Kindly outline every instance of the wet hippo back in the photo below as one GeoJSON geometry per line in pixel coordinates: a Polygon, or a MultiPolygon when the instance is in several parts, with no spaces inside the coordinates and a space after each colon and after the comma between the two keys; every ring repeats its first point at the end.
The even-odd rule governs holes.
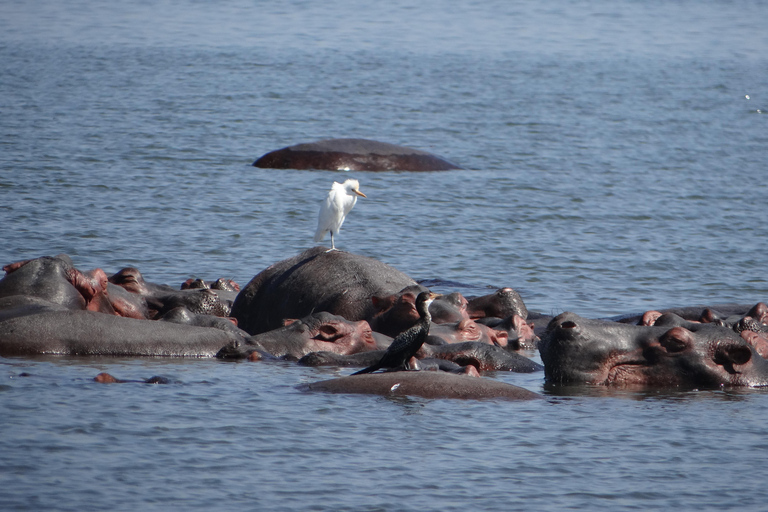
{"type": "Polygon", "coordinates": [[[239,327],[253,335],[281,327],[284,319],[302,318],[314,312],[326,311],[353,321],[371,319],[375,312],[371,297],[393,294],[406,287],[416,285],[415,281],[398,270],[374,259],[341,251],[329,251],[323,247],[316,247],[271,266],[257,275],[239,293],[233,305],[231,315],[237,319],[239,327]]]}

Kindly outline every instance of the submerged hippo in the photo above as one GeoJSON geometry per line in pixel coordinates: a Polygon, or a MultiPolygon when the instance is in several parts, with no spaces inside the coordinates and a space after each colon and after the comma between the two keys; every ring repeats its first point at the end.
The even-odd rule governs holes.
{"type": "Polygon", "coordinates": [[[391,170],[414,171],[434,171],[456,169],[461,167],[430,153],[411,148],[371,140],[345,138],[347,139],[330,139],[296,145],[269,152],[255,161],[253,166],[261,168],[290,169],[346,170],[351,171],[387,171],[391,170]]]}
{"type": "Polygon", "coordinates": [[[538,394],[522,388],[487,378],[469,376],[437,371],[403,371],[399,372],[376,373],[344,377],[302,385],[297,388],[304,391],[357,394],[370,394],[394,397],[399,396],[417,396],[427,398],[529,400],[543,397],[538,394]]]}
{"type": "Polygon", "coordinates": [[[579,383],[621,386],[634,385],[661,387],[699,387],[727,385],[738,386],[768,386],[768,363],[754,348],[731,329],[715,325],[689,322],[681,318],[662,321],[665,325],[641,326],[607,321],[585,319],[567,311],[552,319],[538,346],[545,369],[545,378],[551,383],[579,383]]]}
{"type": "MultiPolygon", "coordinates": [[[[519,354],[489,344],[474,342],[463,342],[436,346],[425,344],[417,354],[420,360],[439,359],[452,362],[463,367],[472,366],[479,371],[507,371],[519,373],[530,373],[543,370],[541,365],[519,354]]],[[[314,352],[306,355],[299,360],[299,364],[309,366],[368,367],[380,359],[385,351],[379,350],[374,352],[367,352],[350,355],[344,355],[328,352],[314,352]]]]}

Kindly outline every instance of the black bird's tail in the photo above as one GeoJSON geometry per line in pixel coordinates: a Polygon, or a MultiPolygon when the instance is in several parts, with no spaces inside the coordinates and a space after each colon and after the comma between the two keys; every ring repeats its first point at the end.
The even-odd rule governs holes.
{"type": "Polygon", "coordinates": [[[355,372],[350,375],[356,375],[370,373],[375,371],[381,368],[381,365],[378,363],[373,365],[356,372],[355,372]]]}

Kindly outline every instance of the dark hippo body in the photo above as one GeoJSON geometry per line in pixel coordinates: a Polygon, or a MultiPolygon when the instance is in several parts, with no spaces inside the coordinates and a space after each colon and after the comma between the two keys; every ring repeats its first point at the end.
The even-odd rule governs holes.
{"type": "Polygon", "coordinates": [[[354,171],[388,171],[392,170],[413,171],[435,171],[461,168],[456,165],[430,153],[406,147],[364,139],[329,139],[316,142],[294,145],[267,153],[254,162],[253,166],[262,168],[289,169],[347,170],[354,171]]]}
{"type": "Polygon", "coordinates": [[[415,281],[401,272],[377,260],[341,251],[329,251],[323,247],[315,247],[295,256],[272,265],[254,277],[239,293],[232,307],[231,315],[237,319],[240,328],[252,334],[257,334],[282,327],[284,319],[302,318],[316,311],[323,311],[342,316],[350,321],[369,320],[376,312],[372,297],[393,295],[406,287],[416,285],[415,281]]]}
{"type": "Polygon", "coordinates": [[[55,304],[61,305],[74,310],[85,309],[91,300],[98,292],[90,281],[79,271],[74,266],[71,259],[64,254],[53,257],[46,256],[7,265],[3,268],[7,273],[0,282],[0,297],[6,297],[21,295],[40,298],[55,304]]]}
{"type": "Polygon", "coordinates": [[[286,326],[250,337],[243,341],[238,341],[225,346],[216,354],[219,359],[238,359],[253,358],[260,359],[265,353],[272,357],[296,360],[310,353],[321,351],[347,355],[362,352],[374,351],[378,348],[369,325],[364,321],[351,322],[342,317],[325,312],[318,312],[295,321],[286,326]]]}
{"type": "Polygon", "coordinates": [[[538,394],[522,388],[491,379],[454,374],[440,371],[405,371],[397,372],[376,373],[344,377],[302,385],[297,388],[303,391],[357,394],[369,394],[393,397],[402,396],[415,396],[434,399],[446,398],[451,399],[488,399],[525,400],[543,398],[538,394]]]}
{"type": "Polygon", "coordinates": [[[437,346],[424,345],[419,355],[428,358],[438,358],[451,361],[462,366],[473,365],[478,371],[509,371],[519,373],[530,373],[543,370],[542,366],[528,358],[514,352],[509,351],[497,346],[484,343],[472,342],[464,342],[437,346]]]}
{"type": "Polygon", "coordinates": [[[624,386],[634,385],[660,387],[714,387],[723,385],[738,386],[768,386],[768,362],[751,346],[731,329],[715,325],[689,322],[679,317],[669,317],[660,323],[667,325],[639,326],[607,321],[585,319],[568,312],[557,316],[550,323],[539,344],[539,348],[545,367],[545,377],[551,383],[579,383],[624,386]]]}
{"type": "MultiPolygon", "coordinates": [[[[461,366],[473,366],[480,371],[507,371],[519,373],[530,373],[543,370],[542,366],[528,358],[516,353],[491,345],[475,342],[463,342],[438,346],[424,345],[417,355],[421,358],[428,359],[440,359],[453,362],[461,366]]],[[[364,367],[372,365],[382,357],[384,351],[379,351],[345,355],[327,352],[316,352],[308,354],[299,360],[299,364],[307,366],[332,366],[347,367],[351,366],[364,367]]]]}
{"type": "Polygon", "coordinates": [[[2,298],[0,306],[0,357],[40,354],[50,354],[88,356],[148,356],[213,357],[224,345],[244,339],[235,333],[213,328],[208,328],[164,322],[128,318],[85,310],[72,310],[63,306],[24,296],[2,298]]]}

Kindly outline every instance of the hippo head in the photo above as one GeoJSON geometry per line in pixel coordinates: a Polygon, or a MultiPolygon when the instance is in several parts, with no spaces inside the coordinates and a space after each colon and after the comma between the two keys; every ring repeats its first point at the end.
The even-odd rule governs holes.
{"type": "Polygon", "coordinates": [[[377,346],[370,326],[367,321],[348,321],[342,317],[325,312],[319,312],[304,318],[291,325],[302,334],[301,338],[305,340],[307,352],[327,351],[342,354],[348,354],[376,350],[377,346]]]}
{"type": "Polygon", "coordinates": [[[698,324],[682,320],[664,325],[646,326],[627,325],[614,322],[584,319],[572,313],[566,312],[554,318],[550,323],[538,347],[545,366],[545,377],[550,382],[630,386],[634,385],[660,387],[681,386],[768,386],[768,362],[732,330],[709,324],[698,324]]]}
{"type": "Polygon", "coordinates": [[[517,291],[508,287],[504,287],[491,294],[471,299],[468,303],[467,310],[470,317],[474,319],[486,317],[491,317],[506,318],[512,315],[518,315],[525,319],[528,317],[528,311],[522,299],[517,291]]]}
{"type": "Polygon", "coordinates": [[[133,267],[126,267],[109,277],[109,282],[119,286],[133,293],[142,294],[148,293],[147,286],[142,274],[139,270],[133,267]]]}
{"type": "Polygon", "coordinates": [[[245,343],[234,342],[217,353],[217,358],[234,359],[252,358],[252,353],[265,354],[275,357],[296,360],[312,352],[324,351],[347,355],[362,352],[378,350],[370,325],[365,321],[349,321],[342,317],[325,312],[318,312],[298,320],[287,321],[284,327],[249,337],[245,343]]]}

